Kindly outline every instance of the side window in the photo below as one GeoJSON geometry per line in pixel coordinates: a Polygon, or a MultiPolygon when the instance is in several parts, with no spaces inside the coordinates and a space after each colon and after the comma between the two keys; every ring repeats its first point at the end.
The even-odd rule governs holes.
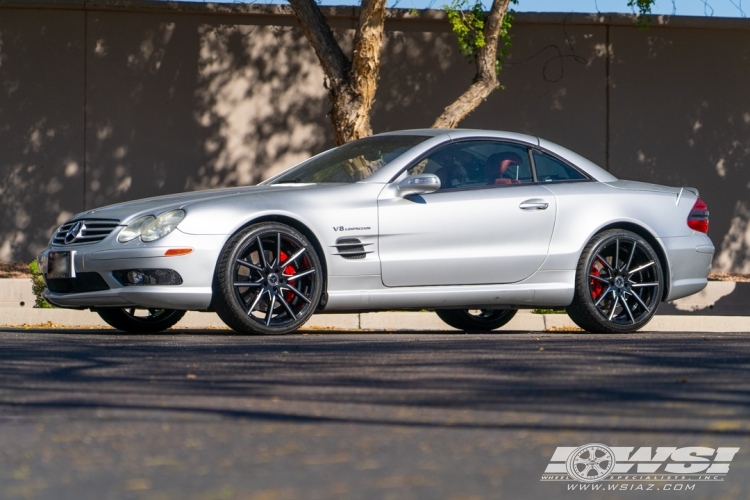
{"type": "Polygon", "coordinates": [[[462,189],[528,183],[533,182],[532,172],[527,147],[496,141],[468,141],[451,144],[439,150],[408,170],[408,175],[431,173],[437,175],[441,181],[441,191],[451,189],[462,189]]]}
{"type": "Polygon", "coordinates": [[[572,181],[570,180],[582,180],[587,179],[583,175],[568,165],[546,154],[534,150],[533,155],[538,182],[572,181]]]}

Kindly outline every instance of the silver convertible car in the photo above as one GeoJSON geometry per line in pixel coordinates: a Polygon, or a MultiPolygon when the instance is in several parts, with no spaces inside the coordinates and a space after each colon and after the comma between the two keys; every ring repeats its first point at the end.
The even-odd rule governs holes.
{"type": "Polygon", "coordinates": [[[215,311],[230,328],[248,334],[285,334],[301,327],[315,312],[340,313],[386,310],[434,310],[445,323],[462,330],[493,330],[509,322],[519,308],[564,308],[576,323],[589,332],[631,332],[647,325],[660,303],[696,293],[705,287],[715,248],[708,237],[708,209],[694,188],[675,188],[621,180],[575,153],[537,137],[493,131],[427,129],[386,133],[355,141],[320,154],[256,186],[185,193],[118,204],[81,213],[60,227],[38,259],[47,285],[43,297],[59,307],[94,309],[113,327],[130,332],[154,332],[172,327],[188,310],[215,311]]]}

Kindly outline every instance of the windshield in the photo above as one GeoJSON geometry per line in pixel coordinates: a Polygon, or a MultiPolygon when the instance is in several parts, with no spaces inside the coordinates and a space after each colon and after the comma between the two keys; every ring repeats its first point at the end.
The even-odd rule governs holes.
{"type": "Polygon", "coordinates": [[[429,136],[395,135],[375,136],[354,141],[329,151],[302,164],[290,170],[271,183],[354,183],[367,178],[402,154],[418,144],[430,138],[429,136]]]}

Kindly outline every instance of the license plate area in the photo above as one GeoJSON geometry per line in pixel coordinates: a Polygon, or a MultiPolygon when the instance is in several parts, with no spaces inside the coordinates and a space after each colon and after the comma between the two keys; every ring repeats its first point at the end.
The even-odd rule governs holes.
{"type": "Polygon", "coordinates": [[[47,256],[47,279],[72,278],[76,277],[74,265],[74,259],[75,251],[67,251],[65,252],[50,252],[47,256]]]}

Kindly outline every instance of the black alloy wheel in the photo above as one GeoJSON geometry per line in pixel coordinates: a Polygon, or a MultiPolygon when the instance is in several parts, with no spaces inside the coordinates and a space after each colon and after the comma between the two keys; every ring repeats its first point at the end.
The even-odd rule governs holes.
{"type": "Polygon", "coordinates": [[[303,234],[288,226],[276,223],[261,223],[247,228],[232,237],[226,245],[219,260],[214,287],[214,300],[217,314],[231,328],[241,333],[254,334],[284,334],[294,331],[305,323],[314,312],[319,302],[322,290],[322,268],[315,250],[303,234]]]}
{"type": "Polygon", "coordinates": [[[435,311],[442,321],[451,326],[460,330],[467,331],[491,331],[507,324],[517,313],[517,309],[446,309],[435,311]]]}
{"type": "Polygon", "coordinates": [[[187,311],[179,310],[129,307],[131,308],[106,308],[98,309],[97,312],[106,323],[115,328],[130,333],[157,333],[168,329],[177,324],[187,311]]]}
{"type": "Polygon", "coordinates": [[[663,293],[663,273],[658,256],[648,242],[637,234],[624,230],[609,230],[595,236],[583,251],[577,271],[574,300],[566,310],[571,319],[582,328],[592,333],[621,333],[634,332],[647,324],[655,314],[663,293]]]}

